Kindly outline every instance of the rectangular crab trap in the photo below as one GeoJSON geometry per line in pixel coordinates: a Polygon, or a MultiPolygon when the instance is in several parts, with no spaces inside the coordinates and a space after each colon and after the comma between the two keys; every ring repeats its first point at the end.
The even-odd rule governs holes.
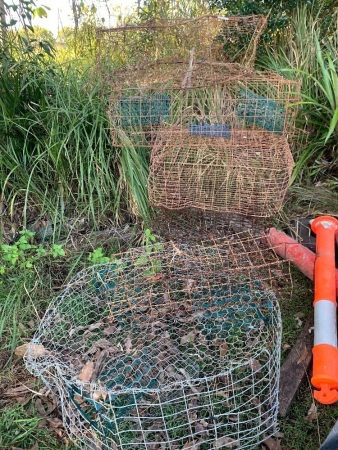
{"type": "Polygon", "coordinates": [[[236,132],[229,138],[212,138],[199,135],[192,135],[188,132],[166,130],[158,134],[151,160],[149,180],[149,199],[154,206],[172,210],[192,208],[257,217],[271,217],[282,208],[284,197],[288,187],[293,165],[293,159],[285,138],[267,133],[256,133],[236,132]]]}
{"type": "Polygon", "coordinates": [[[247,234],[193,246],[156,243],[119,255],[109,264],[91,267],[80,272],[49,307],[30,345],[26,358],[27,368],[45,383],[59,399],[62,406],[64,426],[75,444],[81,448],[100,449],[198,449],[203,450],[228,448],[252,449],[276,432],[281,332],[280,309],[273,288],[275,273],[280,273],[280,263],[252,236],[247,234]]]}
{"type": "Polygon", "coordinates": [[[299,83],[272,73],[259,72],[236,64],[196,61],[192,57],[191,64],[181,63],[153,64],[139,70],[131,76],[125,73],[117,78],[109,109],[112,142],[114,146],[123,150],[132,148],[137,152],[149,152],[151,156],[149,183],[149,198],[153,206],[173,210],[194,207],[202,210],[265,217],[270,217],[280,211],[289,183],[294,162],[287,138],[294,128],[294,109],[299,99],[299,83]]]}
{"type": "MultiPolygon", "coordinates": [[[[130,69],[125,68],[116,73],[112,87],[109,112],[112,131],[120,127],[129,135],[144,135],[146,144],[151,145],[150,137],[157,132],[159,125],[163,127],[178,126],[183,130],[188,129],[190,133],[214,137],[229,137],[232,130],[245,130],[266,131],[280,135],[290,133],[294,126],[294,108],[299,100],[300,84],[296,81],[286,79],[275,73],[257,71],[238,64],[230,64],[222,62],[197,61],[193,52],[190,61],[149,64],[130,69]]],[[[113,140],[114,145],[119,146],[118,140],[113,140]]]]}
{"type": "Polygon", "coordinates": [[[107,30],[99,29],[98,36],[101,48],[97,66],[111,65],[108,83],[111,87],[109,114],[112,144],[118,151],[151,154],[149,182],[149,196],[152,206],[171,210],[187,208],[247,216],[270,217],[279,212],[290,180],[293,163],[288,137],[294,133],[296,108],[300,97],[300,83],[271,72],[254,70],[253,65],[258,43],[267,23],[267,16],[225,16],[206,15],[192,19],[164,20],[151,23],[131,24],[107,30]]]}
{"type": "MultiPolygon", "coordinates": [[[[262,15],[240,16],[223,16],[206,14],[199,17],[191,18],[162,19],[158,18],[149,22],[139,24],[131,23],[113,28],[102,28],[97,30],[98,50],[98,69],[103,71],[107,65],[111,67],[132,66],[141,64],[145,61],[149,62],[179,60],[187,60],[193,47],[197,59],[201,60],[226,61],[232,63],[237,61],[246,66],[251,66],[255,60],[258,41],[266,27],[267,16],[262,15]]],[[[110,76],[113,80],[113,72],[110,76]]]]}

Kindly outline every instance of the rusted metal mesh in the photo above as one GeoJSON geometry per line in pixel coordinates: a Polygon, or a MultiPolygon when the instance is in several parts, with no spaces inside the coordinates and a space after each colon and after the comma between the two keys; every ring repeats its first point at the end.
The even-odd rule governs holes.
{"type": "MultiPolygon", "coordinates": [[[[229,137],[231,130],[259,130],[282,134],[286,134],[293,129],[295,104],[299,101],[300,87],[298,82],[286,79],[272,72],[261,72],[246,68],[238,64],[216,63],[197,63],[192,55],[189,63],[179,63],[157,64],[140,67],[135,73],[120,72],[112,86],[113,93],[110,99],[110,112],[112,134],[116,129],[123,128],[129,136],[139,135],[146,138],[143,144],[151,145],[151,139],[160,127],[177,126],[189,130],[191,134],[215,137],[229,137]]],[[[113,138],[114,145],[121,145],[118,140],[113,138]]]]}
{"type": "Polygon", "coordinates": [[[260,240],[247,233],[195,246],[149,241],[145,247],[131,250],[116,257],[111,263],[88,268],[79,273],[49,307],[33,339],[26,357],[27,368],[38,377],[59,397],[62,408],[64,425],[76,446],[88,449],[173,449],[194,448],[205,450],[212,448],[231,448],[251,449],[276,432],[281,334],[281,321],[276,285],[283,277],[281,264],[260,240]]]}
{"type": "Polygon", "coordinates": [[[197,244],[207,239],[214,241],[224,236],[228,236],[245,231],[252,233],[256,237],[261,236],[263,230],[267,229],[272,226],[270,219],[243,215],[244,214],[224,213],[213,211],[200,210],[195,208],[187,208],[183,210],[173,210],[159,209],[154,216],[150,226],[155,234],[161,236],[162,239],[179,243],[187,242],[197,244]]]}
{"type": "Polygon", "coordinates": [[[99,29],[97,33],[99,45],[98,65],[105,65],[111,61],[115,67],[140,65],[145,61],[150,62],[168,60],[187,60],[193,48],[197,60],[206,60],[236,62],[240,61],[244,65],[252,65],[256,55],[256,51],[259,39],[266,26],[267,17],[262,15],[244,16],[240,17],[234,16],[225,17],[214,15],[205,15],[194,19],[179,19],[168,21],[158,19],[149,23],[122,26],[109,29],[99,29]]]}
{"type": "Polygon", "coordinates": [[[169,209],[181,209],[191,207],[208,210],[262,217],[272,216],[281,209],[293,166],[293,159],[285,137],[266,132],[258,132],[232,131],[230,138],[192,135],[187,131],[169,129],[157,134],[152,155],[149,180],[149,200],[154,206],[169,209]]]}
{"type": "Polygon", "coordinates": [[[151,152],[151,161],[149,181],[149,193],[151,202],[154,206],[170,209],[180,209],[190,207],[208,210],[264,217],[272,216],[281,209],[293,166],[293,161],[287,139],[294,126],[294,107],[299,99],[299,83],[285,79],[277,74],[258,72],[236,64],[216,63],[196,63],[193,56],[188,64],[156,64],[135,72],[133,76],[121,75],[116,78],[114,92],[110,104],[111,137],[114,147],[132,148],[140,152],[151,152]]]}

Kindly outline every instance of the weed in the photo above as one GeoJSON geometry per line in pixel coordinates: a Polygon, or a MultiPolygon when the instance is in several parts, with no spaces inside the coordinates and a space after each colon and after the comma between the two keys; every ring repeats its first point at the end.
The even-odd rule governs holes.
{"type": "Polygon", "coordinates": [[[38,417],[30,417],[25,412],[21,404],[14,407],[4,410],[0,424],[0,448],[9,448],[13,446],[19,446],[23,448],[31,448],[35,443],[35,439],[34,435],[38,427],[40,420],[38,417]]]}
{"type": "MultiPolygon", "coordinates": [[[[0,420],[0,448],[3,449],[17,448],[24,449],[32,449],[38,443],[39,450],[59,450],[61,445],[59,441],[54,437],[50,433],[46,428],[40,428],[39,425],[42,419],[42,418],[38,416],[34,410],[29,412],[21,404],[16,404],[15,406],[9,407],[2,411],[2,416],[0,420]]],[[[62,448],[71,448],[71,446],[66,446],[62,448]]]]}
{"type": "Polygon", "coordinates": [[[152,233],[150,229],[146,229],[144,233],[143,241],[144,245],[144,253],[137,259],[135,264],[138,266],[144,266],[145,269],[144,274],[146,276],[153,276],[160,273],[162,269],[162,265],[160,260],[156,258],[151,257],[152,253],[159,251],[163,249],[163,244],[159,243],[156,238],[152,233]]]}
{"type": "Polygon", "coordinates": [[[47,69],[39,67],[27,68],[21,63],[14,63],[4,69],[0,77],[0,91],[7,93],[0,100],[0,127],[4,131],[0,138],[0,181],[4,203],[10,205],[20,199],[24,201],[24,221],[32,205],[49,214],[53,223],[64,223],[66,215],[74,215],[74,209],[78,216],[90,218],[96,226],[99,220],[109,209],[113,209],[116,219],[120,219],[122,210],[126,207],[137,216],[149,217],[149,208],[147,196],[147,154],[125,143],[123,151],[112,148],[109,129],[110,125],[106,112],[108,107],[106,98],[100,97],[98,82],[93,84],[90,70],[80,73],[73,69],[65,70],[52,65],[47,69]]]}
{"type": "Polygon", "coordinates": [[[35,264],[42,258],[46,256],[51,256],[54,258],[66,256],[61,244],[53,244],[49,249],[43,246],[42,244],[36,245],[32,243],[35,233],[28,230],[23,230],[19,232],[20,238],[14,243],[9,245],[5,244],[0,244],[0,274],[3,275],[8,271],[10,271],[17,267],[21,269],[32,269],[35,264]]]}
{"type": "MultiPolygon", "coordinates": [[[[62,246],[63,245],[57,244],[53,244],[51,248],[50,253],[54,258],[65,256],[65,251],[62,246]]],[[[44,250],[43,247],[42,250],[44,250]]],[[[40,247],[41,249],[41,246],[40,247]]]]}
{"type": "Polygon", "coordinates": [[[336,421],[338,412],[337,404],[333,405],[321,405],[316,402],[317,408],[318,418],[312,421],[306,420],[307,413],[310,408],[313,401],[312,390],[309,378],[301,387],[291,407],[287,417],[280,420],[280,428],[284,435],[283,440],[283,449],[302,450],[317,450],[325,439],[336,421]]]}
{"type": "Polygon", "coordinates": [[[326,161],[334,160],[338,129],[338,64],[336,47],[338,42],[337,24],[338,16],[338,11],[333,11],[330,17],[322,18],[306,6],[299,6],[295,12],[290,22],[290,27],[280,34],[275,46],[267,48],[265,54],[260,56],[258,63],[261,68],[276,71],[289,78],[299,78],[302,82],[302,89],[301,100],[298,105],[299,109],[297,127],[301,130],[305,130],[305,135],[295,143],[295,150],[296,162],[291,183],[308,176],[313,178],[321,176],[324,172],[335,171],[337,162],[332,165],[326,161]]]}
{"type": "Polygon", "coordinates": [[[91,264],[102,264],[106,263],[110,261],[110,258],[107,256],[105,254],[102,248],[103,247],[99,247],[94,250],[94,251],[89,253],[88,260],[91,264]]]}

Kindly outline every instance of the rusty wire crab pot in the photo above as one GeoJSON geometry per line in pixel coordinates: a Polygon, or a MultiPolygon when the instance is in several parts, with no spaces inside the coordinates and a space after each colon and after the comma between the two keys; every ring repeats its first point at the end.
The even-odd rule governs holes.
{"type": "Polygon", "coordinates": [[[132,76],[127,71],[116,77],[116,85],[110,104],[111,133],[113,144],[118,147],[132,145],[139,151],[151,153],[149,181],[149,196],[152,206],[175,210],[193,207],[204,210],[247,215],[259,217],[270,217],[280,211],[289,183],[293,166],[293,160],[288,140],[294,129],[294,106],[299,100],[299,83],[272,73],[258,72],[253,69],[236,64],[194,61],[193,53],[189,63],[158,63],[138,69],[132,76]]]}
{"type": "Polygon", "coordinates": [[[280,211],[289,183],[293,162],[287,141],[283,138],[269,133],[232,131],[230,137],[209,137],[202,135],[193,136],[188,131],[171,131],[157,134],[161,145],[152,153],[149,180],[149,195],[152,205],[171,210],[190,208],[256,217],[270,217],[280,211]]]}
{"type": "Polygon", "coordinates": [[[74,444],[82,448],[121,450],[197,448],[201,450],[228,448],[252,449],[276,432],[281,331],[281,319],[277,298],[272,289],[274,271],[280,271],[280,263],[251,235],[243,235],[196,246],[153,243],[151,247],[135,249],[119,256],[110,264],[91,267],[79,273],[49,307],[31,343],[26,359],[27,368],[42,380],[60,400],[64,425],[74,444]]]}
{"type": "Polygon", "coordinates": [[[194,49],[195,56],[198,60],[227,62],[232,63],[239,62],[247,67],[252,66],[255,59],[259,40],[266,27],[268,17],[263,15],[239,16],[223,16],[206,14],[199,17],[191,18],[156,19],[140,24],[128,24],[112,28],[101,28],[97,29],[98,53],[98,61],[97,70],[106,81],[114,81],[116,71],[111,68],[141,65],[144,61],[151,62],[179,60],[184,61],[189,59],[190,51],[194,49]],[[104,72],[108,63],[109,65],[108,73],[104,72]]]}
{"type": "Polygon", "coordinates": [[[150,154],[150,170],[148,188],[150,201],[153,206],[171,210],[190,208],[256,217],[271,217],[280,210],[290,180],[293,162],[288,140],[294,129],[295,106],[299,100],[300,86],[297,81],[288,80],[275,73],[257,71],[252,67],[259,39],[266,25],[267,16],[225,17],[207,15],[194,19],[152,23],[137,26],[129,25],[108,30],[99,30],[99,40],[102,46],[101,64],[109,53],[119,62],[119,67],[110,71],[112,92],[109,110],[112,142],[115,147],[127,152],[150,154]]]}

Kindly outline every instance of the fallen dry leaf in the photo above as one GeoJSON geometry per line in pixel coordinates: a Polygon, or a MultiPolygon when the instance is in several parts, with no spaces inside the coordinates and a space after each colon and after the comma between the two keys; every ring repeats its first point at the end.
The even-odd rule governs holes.
{"type": "Polygon", "coordinates": [[[281,442],[279,439],[275,440],[274,438],[270,437],[263,442],[263,443],[265,447],[269,450],[282,450],[281,443],[281,442]]]}
{"type": "Polygon", "coordinates": [[[190,423],[192,423],[196,422],[197,418],[198,418],[197,413],[196,411],[188,411],[188,418],[190,423]]]}
{"type": "Polygon", "coordinates": [[[38,429],[45,428],[48,426],[48,421],[47,419],[43,419],[39,422],[38,427],[38,429]]]}
{"type": "Polygon", "coordinates": [[[202,422],[197,422],[195,425],[195,433],[202,437],[204,437],[206,436],[208,432],[207,427],[208,429],[208,422],[207,424],[204,420],[203,422],[201,421],[202,422]]]}
{"type": "Polygon", "coordinates": [[[63,428],[63,424],[62,420],[61,420],[57,418],[49,418],[51,419],[47,419],[48,423],[51,428],[63,428]]]}
{"type": "Polygon", "coordinates": [[[186,335],[181,338],[181,345],[194,342],[196,336],[196,332],[193,330],[186,335]]]}
{"type": "Polygon", "coordinates": [[[18,403],[23,406],[27,405],[31,400],[32,396],[30,395],[31,396],[21,397],[17,397],[16,396],[15,401],[18,403]]]}
{"type": "Polygon", "coordinates": [[[80,405],[85,402],[85,399],[78,394],[75,394],[74,397],[74,401],[79,405],[80,405]]]}
{"type": "Polygon", "coordinates": [[[129,335],[125,340],[124,343],[125,351],[127,355],[131,353],[132,351],[132,341],[129,335]]]}
{"type": "Polygon", "coordinates": [[[160,444],[155,442],[156,443],[148,443],[147,446],[147,450],[149,449],[150,450],[160,450],[161,447],[160,444]]]}
{"type": "Polygon", "coordinates": [[[152,275],[146,275],[146,278],[150,280],[155,281],[161,280],[164,276],[163,274],[156,274],[152,275]]]}
{"type": "Polygon", "coordinates": [[[28,328],[35,329],[36,327],[36,325],[34,321],[32,320],[31,320],[27,322],[27,325],[30,327],[28,328]]]}
{"type": "Polygon", "coordinates": [[[116,326],[112,325],[107,327],[103,330],[103,334],[107,335],[108,336],[114,334],[118,331],[118,328],[116,326]]]}
{"type": "Polygon", "coordinates": [[[6,389],[3,393],[3,396],[8,397],[14,397],[21,396],[26,394],[30,394],[32,389],[34,388],[34,384],[29,384],[28,386],[24,385],[20,385],[20,386],[14,388],[10,388],[6,389]]]}
{"type": "Polygon", "coordinates": [[[186,442],[182,448],[182,450],[198,450],[200,447],[200,445],[194,441],[190,441],[186,442]]]}
{"type": "Polygon", "coordinates": [[[88,330],[91,331],[96,330],[102,327],[105,324],[102,322],[98,322],[96,323],[91,324],[88,326],[88,330]]]}
{"type": "Polygon", "coordinates": [[[250,362],[250,366],[253,371],[256,372],[260,371],[260,370],[262,367],[261,363],[257,360],[256,359],[252,359],[250,362]]]}
{"type": "Polygon", "coordinates": [[[232,449],[233,448],[238,448],[240,444],[239,445],[239,441],[236,440],[229,437],[222,437],[218,439],[214,442],[215,449],[218,449],[223,447],[232,449]]]}
{"type": "Polygon", "coordinates": [[[94,391],[96,392],[92,393],[91,397],[94,401],[98,401],[102,399],[104,401],[105,401],[107,397],[107,393],[103,391],[94,391]]]}
{"type": "Polygon", "coordinates": [[[304,319],[305,315],[305,313],[301,311],[296,313],[295,314],[294,316],[295,318],[304,319]]]}
{"type": "Polygon", "coordinates": [[[192,279],[187,279],[183,288],[183,290],[186,294],[190,296],[196,283],[196,280],[192,279]]]}
{"type": "Polygon", "coordinates": [[[98,350],[102,350],[104,349],[108,350],[111,355],[120,351],[120,349],[111,343],[109,340],[102,338],[95,342],[94,342],[92,346],[87,350],[86,355],[90,355],[94,353],[98,350]]]}
{"type": "Polygon", "coordinates": [[[28,351],[29,351],[30,356],[34,358],[43,357],[50,353],[49,352],[43,345],[26,343],[17,347],[16,348],[14,352],[16,356],[22,357],[25,356],[28,351]]]}
{"type": "Polygon", "coordinates": [[[57,407],[56,403],[50,402],[49,400],[40,398],[37,398],[35,402],[35,407],[41,416],[47,416],[53,412],[56,408],[57,407]]]}
{"type": "Polygon", "coordinates": [[[279,439],[284,437],[284,433],[279,431],[278,431],[274,433],[273,437],[279,439]]]}
{"type": "Polygon", "coordinates": [[[317,407],[315,403],[316,402],[312,402],[312,403],[305,419],[306,421],[311,423],[318,418],[317,407]]]}
{"type": "Polygon", "coordinates": [[[94,371],[94,362],[92,360],[85,364],[85,365],[82,369],[80,375],[79,373],[78,379],[83,382],[90,382],[94,371]]]}
{"type": "Polygon", "coordinates": [[[297,361],[297,365],[298,365],[304,362],[308,355],[309,355],[310,349],[308,349],[305,345],[304,347],[301,354],[300,355],[298,360],[297,361]]]}
{"type": "Polygon", "coordinates": [[[60,439],[64,440],[65,433],[65,429],[64,428],[63,423],[60,419],[56,418],[49,418],[51,419],[47,419],[48,426],[51,431],[57,435],[60,439]]]}
{"type": "Polygon", "coordinates": [[[219,346],[220,358],[224,358],[228,350],[228,344],[225,342],[223,343],[219,346]]]}
{"type": "Polygon", "coordinates": [[[300,313],[296,314],[295,313],[294,317],[296,321],[296,325],[299,329],[302,326],[303,322],[303,320],[301,320],[301,316],[302,317],[300,313]]]}
{"type": "Polygon", "coordinates": [[[234,423],[238,423],[239,422],[239,418],[238,415],[229,415],[228,418],[229,421],[234,423]]]}
{"type": "Polygon", "coordinates": [[[173,378],[177,380],[182,380],[186,379],[186,377],[181,375],[181,374],[177,372],[173,366],[169,365],[167,367],[166,365],[165,371],[168,376],[173,378]]]}
{"type": "Polygon", "coordinates": [[[109,354],[107,350],[103,350],[95,355],[96,357],[95,363],[95,367],[92,376],[92,381],[95,382],[98,377],[101,370],[105,361],[109,354]]]}

